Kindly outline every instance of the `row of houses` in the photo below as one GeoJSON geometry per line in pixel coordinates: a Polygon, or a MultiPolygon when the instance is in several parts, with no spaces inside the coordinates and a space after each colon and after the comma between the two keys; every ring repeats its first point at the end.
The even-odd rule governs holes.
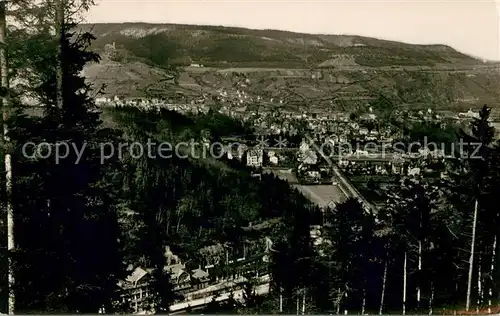
{"type": "MultiPolygon", "coordinates": [[[[258,242],[260,251],[253,254],[247,253],[248,258],[243,257],[235,260],[229,260],[228,253],[225,253],[223,262],[213,256],[208,255],[205,268],[199,267],[195,269],[189,269],[185,263],[181,262],[180,258],[172,253],[168,246],[165,250],[166,264],[163,271],[170,273],[170,281],[179,297],[174,306],[189,306],[194,301],[209,297],[214,297],[241,289],[248,280],[248,275],[252,276],[263,284],[269,282],[268,267],[270,260],[269,252],[273,249],[273,242],[269,237],[265,237],[258,242]],[[234,268],[231,273],[222,277],[213,272],[218,266],[226,267],[231,266],[240,268],[234,268]]],[[[152,269],[141,267],[136,267],[131,270],[129,277],[119,283],[121,289],[120,298],[122,302],[129,303],[134,313],[142,314],[148,311],[150,303],[148,299],[152,297],[153,290],[152,285],[153,278],[152,269]]],[[[273,224],[280,219],[274,219],[255,225],[251,224],[243,229],[247,231],[260,231],[271,229],[273,224]]],[[[311,226],[311,237],[315,246],[323,243],[320,226],[311,226]]],[[[225,247],[221,245],[215,245],[202,248],[199,253],[208,253],[221,252],[225,247]]]]}
{"type": "MultiPolygon", "coordinates": [[[[267,243],[264,239],[261,243],[257,243],[257,248],[253,249],[243,250],[243,256],[235,259],[230,259],[230,246],[220,244],[204,247],[198,251],[203,260],[197,268],[191,268],[172,252],[168,246],[165,251],[166,264],[163,271],[170,275],[170,283],[178,297],[177,303],[187,302],[209,296],[222,291],[228,291],[238,287],[248,281],[245,275],[249,274],[264,274],[267,270],[267,262],[269,258],[265,254],[269,251],[267,243]],[[232,269],[221,272],[223,267],[232,267],[232,269]]],[[[130,275],[118,284],[120,288],[120,300],[124,303],[128,303],[134,313],[140,313],[149,309],[151,303],[148,299],[152,297],[153,289],[152,290],[153,270],[146,267],[139,266],[135,267],[129,267],[130,275]]]]}
{"type": "MultiPolygon", "coordinates": [[[[197,290],[208,286],[210,280],[209,273],[200,267],[190,270],[181,261],[178,256],[174,255],[168,246],[165,249],[166,264],[164,267],[164,272],[168,272],[170,276],[170,283],[174,286],[173,291],[181,294],[188,290],[197,290]]],[[[127,278],[118,284],[121,289],[120,294],[121,300],[130,304],[135,313],[140,312],[147,309],[148,299],[152,294],[151,284],[152,274],[152,269],[138,266],[133,269],[128,269],[132,272],[127,278]]]]}
{"type": "Polygon", "coordinates": [[[426,174],[434,174],[439,173],[443,178],[445,175],[444,158],[434,158],[430,163],[423,159],[408,159],[400,158],[398,159],[379,159],[354,161],[352,160],[340,160],[339,165],[345,173],[353,175],[371,175],[375,174],[384,175],[399,175],[416,176],[426,174]]]}

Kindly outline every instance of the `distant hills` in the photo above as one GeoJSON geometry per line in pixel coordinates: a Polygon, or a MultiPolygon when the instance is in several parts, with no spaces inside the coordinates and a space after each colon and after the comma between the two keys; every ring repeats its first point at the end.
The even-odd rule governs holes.
{"type": "Polygon", "coordinates": [[[441,64],[465,64],[478,63],[477,59],[458,52],[449,46],[441,45],[415,45],[358,36],[334,35],[315,35],[273,30],[259,30],[231,27],[164,24],[124,23],[120,24],[93,24],[93,32],[98,38],[96,46],[103,49],[106,44],[116,43],[118,49],[124,49],[134,57],[141,58],[162,66],[169,62],[184,64],[197,63],[215,67],[262,67],[307,68],[316,67],[343,56],[352,65],[369,66],[373,67],[397,65],[408,66],[433,66],[441,64]]]}
{"type": "Polygon", "coordinates": [[[88,67],[85,72],[88,78],[98,84],[107,83],[107,94],[118,94],[128,96],[137,96],[154,93],[171,95],[173,91],[185,95],[218,95],[220,88],[245,90],[249,95],[260,95],[268,100],[282,100],[283,104],[297,106],[309,99],[307,106],[331,108],[362,106],[380,94],[392,98],[396,103],[424,107],[474,107],[484,102],[494,106],[500,105],[500,69],[497,63],[487,63],[459,52],[446,45],[417,45],[358,36],[336,35],[319,35],[270,30],[257,30],[231,27],[166,24],[122,23],[109,24],[81,25],[85,29],[91,29],[97,38],[93,47],[103,55],[103,63],[88,67]],[[181,87],[172,87],[165,70],[170,65],[185,66],[201,63],[205,68],[185,68],[180,77],[181,87]]]}

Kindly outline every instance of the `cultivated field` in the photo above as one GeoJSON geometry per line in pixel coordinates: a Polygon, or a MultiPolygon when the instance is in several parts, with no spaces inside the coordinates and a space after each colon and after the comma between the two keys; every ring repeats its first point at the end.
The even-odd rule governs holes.
{"type": "Polygon", "coordinates": [[[300,185],[297,180],[293,173],[287,170],[267,170],[267,172],[271,172],[280,178],[289,182],[295,187],[306,197],[312,202],[321,207],[325,207],[329,205],[330,202],[339,203],[345,201],[346,197],[337,185],[300,185]]]}

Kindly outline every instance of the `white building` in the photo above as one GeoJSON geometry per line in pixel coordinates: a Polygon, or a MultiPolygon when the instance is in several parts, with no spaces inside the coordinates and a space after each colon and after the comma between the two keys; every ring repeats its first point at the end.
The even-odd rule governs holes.
{"type": "Polygon", "coordinates": [[[470,109],[469,108],[468,112],[463,113],[463,112],[458,114],[459,117],[470,118],[479,118],[479,113],[477,113],[475,112],[470,109]]]}
{"type": "Polygon", "coordinates": [[[263,150],[259,149],[253,149],[247,152],[247,166],[259,167],[262,166],[263,158],[263,150]]]}
{"type": "Polygon", "coordinates": [[[419,169],[421,168],[413,168],[408,171],[408,176],[415,176],[419,175],[421,170],[419,169]]]}

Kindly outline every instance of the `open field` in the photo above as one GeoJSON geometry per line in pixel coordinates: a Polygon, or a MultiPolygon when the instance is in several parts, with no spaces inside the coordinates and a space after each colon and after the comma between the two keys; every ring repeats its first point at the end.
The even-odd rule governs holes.
{"type": "Polygon", "coordinates": [[[346,198],[342,191],[335,185],[297,185],[296,187],[307,197],[316,204],[321,207],[327,207],[330,202],[341,203],[346,200],[346,198]]]}
{"type": "Polygon", "coordinates": [[[346,197],[339,187],[335,185],[300,185],[297,180],[294,174],[286,170],[279,170],[273,169],[271,170],[267,170],[264,172],[271,172],[280,178],[287,181],[292,184],[296,188],[306,197],[312,202],[321,207],[327,207],[332,200],[335,203],[340,203],[345,201],[346,197]]]}

